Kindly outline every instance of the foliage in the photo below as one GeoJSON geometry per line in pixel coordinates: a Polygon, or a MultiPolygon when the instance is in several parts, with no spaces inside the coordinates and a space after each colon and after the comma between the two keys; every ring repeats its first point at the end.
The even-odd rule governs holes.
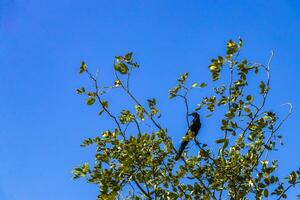
{"type": "MultiPolygon", "coordinates": [[[[146,106],[142,105],[129,88],[129,81],[132,70],[140,66],[133,59],[133,53],[115,57],[114,69],[115,81],[113,85],[108,87],[99,87],[97,78],[91,74],[85,62],[80,66],[80,73],[87,74],[94,84],[94,91],[87,91],[84,87],[78,88],[76,93],[87,96],[86,104],[90,106],[98,102],[101,108],[100,114],[105,113],[115,124],[115,129],[105,131],[97,137],[84,140],[82,146],[96,145],[95,165],[90,166],[87,162],[73,170],[74,178],[85,177],[88,181],[99,186],[99,199],[203,199],[260,199],[272,197],[278,199],[287,198],[287,191],[300,183],[300,169],[293,171],[284,179],[277,177],[275,173],[278,168],[278,161],[268,159],[268,154],[276,149],[281,142],[282,137],[278,132],[283,124],[291,113],[291,108],[287,115],[280,121],[276,113],[265,109],[265,105],[270,89],[270,66],[273,56],[273,52],[267,64],[251,63],[244,59],[239,60],[239,54],[243,44],[241,38],[237,43],[231,40],[227,44],[226,55],[212,59],[208,68],[211,74],[212,84],[218,85],[213,88],[214,94],[203,98],[197,106],[196,110],[207,110],[212,114],[216,112],[221,113],[223,117],[220,121],[220,137],[216,142],[219,151],[212,152],[209,144],[201,144],[195,137],[194,141],[198,152],[195,156],[185,153],[179,161],[175,161],[176,150],[166,128],[159,124],[160,111],[157,107],[157,99],[148,99],[146,106]],[[106,91],[120,89],[135,103],[135,109],[126,108],[117,115],[113,114],[108,103],[104,98],[106,91]],[[255,76],[260,80],[263,74],[267,75],[256,85],[257,93],[253,89],[247,90],[250,84],[248,77],[255,76]],[[149,129],[147,133],[141,132],[140,126],[147,122],[153,123],[155,130],[149,129]],[[135,134],[129,134],[126,129],[130,126],[135,127],[135,134]],[[228,80],[228,84],[219,84],[223,82],[228,80]]],[[[188,73],[184,73],[177,79],[178,84],[169,91],[169,98],[182,98],[186,109],[186,121],[189,126],[188,114],[189,110],[188,95],[190,91],[200,89],[209,88],[207,83],[194,83],[188,86],[188,73]]]]}

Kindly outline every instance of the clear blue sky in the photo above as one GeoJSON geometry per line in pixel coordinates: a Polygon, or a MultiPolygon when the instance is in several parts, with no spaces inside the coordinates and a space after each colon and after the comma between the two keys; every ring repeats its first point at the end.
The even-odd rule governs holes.
{"type": "MultiPolygon", "coordinates": [[[[72,181],[70,172],[73,167],[85,161],[93,161],[94,148],[86,149],[78,147],[84,137],[93,137],[111,125],[107,120],[97,117],[98,108],[84,106],[84,99],[76,95],[74,90],[83,84],[92,85],[77,73],[80,60],[86,60],[94,72],[99,67],[101,80],[107,84],[112,82],[111,64],[114,56],[133,50],[142,67],[134,75],[132,86],[137,96],[141,99],[156,97],[163,112],[162,123],[168,126],[174,141],[179,141],[186,128],[183,108],[175,110],[179,102],[167,100],[169,88],[175,85],[177,76],[182,72],[189,71],[192,79],[199,82],[208,80],[207,67],[211,58],[224,52],[226,40],[240,36],[245,40],[243,55],[254,61],[266,62],[272,49],[276,50],[272,70],[272,90],[268,107],[283,114],[285,108],[280,105],[286,102],[292,102],[294,106],[293,114],[282,129],[285,146],[273,156],[279,159],[281,168],[277,175],[284,176],[290,170],[300,165],[299,121],[300,117],[299,61],[300,51],[300,3],[296,1],[191,1],[165,1],[157,0],[149,1],[57,0],[48,1],[38,0],[0,0],[0,84],[0,119],[1,123],[0,158],[1,162],[0,173],[0,200],[7,200],[72,200],[95,199],[98,186],[86,184],[84,180],[80,181],[72,181]]],[[[204,127],[199,137],[201,141],[212,143],[218,136],[209,133],[209,126],[214,124],[210,119],[203,120],[204,127]]],[[[111,104],[121,107],[119,101],[128,104],[126,99],[110,98],[111,104]]],[[[193,103],[201,101],[194,97],[193,103]]],[[[295,190],[289,194],[296,194],[295,190]]]]}

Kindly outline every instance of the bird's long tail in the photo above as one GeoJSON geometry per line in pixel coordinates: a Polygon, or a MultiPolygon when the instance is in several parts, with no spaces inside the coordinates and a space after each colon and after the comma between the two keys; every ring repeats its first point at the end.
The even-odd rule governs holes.
{"type": "Polygon", "coordinates": [[[188,145],[189,141],[183,141],[181,144],[177,154],[175,158],[175,160],[178,160],[181,156],[187,145],[188,145]]]}

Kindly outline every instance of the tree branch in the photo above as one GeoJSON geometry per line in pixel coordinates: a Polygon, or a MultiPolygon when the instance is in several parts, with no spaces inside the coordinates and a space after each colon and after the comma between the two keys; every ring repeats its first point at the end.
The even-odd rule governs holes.
{"type": "MultiPolygon", "coordinates": [[[[130,91],[129,88],[125,87],[123,83],[121,81],[120,84],[122,88],[136,104],[144,108],[139,102],[133,95],[130,91]]],[[[150,119],[156,127],[160,130],[163,128],[153,119],[153,118],[146,110],[144,111],[145,113],[150,119]]],[[[116,71],[114,71],[115,76],[119,81],[120,79],[118,75],[117,75],[116,71]]]]}
{"type": "Polygon", "coordinates": [[[112,118],[118,127],[119,130],[124,140],[126,139],[125,135],[122,130],[121,127],[121,126],[116,117],[113,115],[111,113],[106,107],[103,103],[99,95],[99,89],[98,85],[97,80],[87,69],[86,71],[90,77],[94,82],[96,96],[98,101],[102,107],[102,108],[109,116],[110,117],[112,118]]]}
{"type": "Polygon", "coordinates": [[[277,200],[279,200],[283,197],[284,193],[285,195],[286,193],[290,188],[295,186],[295,185],[300,183],[300,181],[299,181],[295,182],[295,183],[288,186],[281,194],[278,198],[277,200]]]}
{"type": "Polygon", "coordinates": [[[182,95],[178,94],[175,96],[181,97],[184,101],[186,109],[186,119],[187,125],[189,128],[189,118],[188,120],[189,110],[188,101],[186,96],[187,95],[187,91],[185,94],[185,95],[182,95]]]}
{"type": "Polygon", "coordinates": [[[133,180],[137,186],[142,192],[142,193],[150,199],[152,199],[151,195],[146,192],[137,181],[133,178],[133,180]]]}

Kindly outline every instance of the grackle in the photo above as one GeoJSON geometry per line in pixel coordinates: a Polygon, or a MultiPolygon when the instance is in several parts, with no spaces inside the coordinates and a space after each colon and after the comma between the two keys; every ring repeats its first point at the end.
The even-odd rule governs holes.
{"type": "Polygon", "coordinates": [[[175,160],[178,160],[181,156],[186,147],[191,139],[197,136],[198,132],[201,127],[200,117],[198,113],[194,112],[190,114],[189,115],[189,116],[193,116],[193,119],[189,127],[188,131],[185,136],[185,137],[182,142],[175,158],[175,160]]]}

